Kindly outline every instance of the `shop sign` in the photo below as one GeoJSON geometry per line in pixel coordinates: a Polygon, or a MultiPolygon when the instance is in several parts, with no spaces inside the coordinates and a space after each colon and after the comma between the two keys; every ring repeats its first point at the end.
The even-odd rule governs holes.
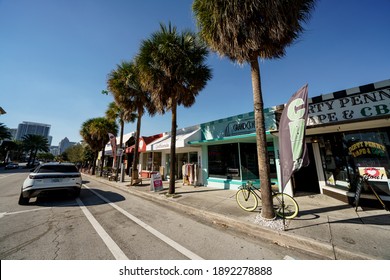
{"type": "Polygon", "coordinates": [[[157,172],[158,173],[153,174],[152,172],[151,176],[150,185],[150,190],[153,191],[159,191],[163,190],[163,186],[161,174],[157,172]]]}
{"type": "Polygon", "coordinates": [[[387,182],[388,178],[387,179],[386,171],[384,167],[359,167],[359,173],[363,178],[364,179],[368,180],[373,181],[387,182]]]}
{"type": "Polygon", "coordinates": [[[309,113],[307,125],[309,126],[353,120],[364,118],[378,117],[381,116],[390,115],[390,88],[386,88],[381,90],[349,96],[337,99],[327,100],[322,102],[309,104],[309,113]]]}
{"type": "Polygon", "coordinates": [[[252,133],[256,131],[255,121],[253,117],[248,119],[239,120],[232,122],[228,123],[225,129],[225,136],[230,136],[247,134],[252,133]]]}
{"type": "Polygon", "coordinates": [[[375,142],[367,141],[360,141],[358,142],[353,144],[348,148],[349,154],[356,158],[357,157],[367,155],[373,155],[381,157],[381,156],[385,156],[386,152],[386,147],[383,145],[375,142]]]}

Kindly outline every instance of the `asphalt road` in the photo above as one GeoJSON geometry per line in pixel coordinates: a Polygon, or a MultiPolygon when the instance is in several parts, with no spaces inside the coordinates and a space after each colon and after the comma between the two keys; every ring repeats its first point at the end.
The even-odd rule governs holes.
{"type": "Polygon", "coordinates": [[[0,173],[0,259],[5,260],[132,260],[182,260],[195,259],[218,260],[248,260],[316,259],[315,255],[283,247],[240,234],[234,231],[167,208],[96,181],[84,182],[84,186],[78,199],[54,196],[30,200],[30,204],[22,207],[17,203],[22,183],[29,172],[23,169],[6,171],[1,168],[0,173]]]}

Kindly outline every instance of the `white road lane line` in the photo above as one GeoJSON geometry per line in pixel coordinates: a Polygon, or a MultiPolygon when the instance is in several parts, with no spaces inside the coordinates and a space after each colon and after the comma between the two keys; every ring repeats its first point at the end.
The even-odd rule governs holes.
{"type": "Polygon", "coordinates": [[[107,199],[95,191],[91,189],[88,186],[84,185],[82,185],[86,188],[104,201],[117,210],[146,230],[175,249],[176,250],[187,257],[192,260],[202,260],[204,259],[184,247],[163,234],[156,230],[139,219],[118,206],[107,199]]]}
{"type": "Polygon", "coordinates": [[[37,211],[44,210],[49,210],[53,208],[51,207],[48,207],[44,208],[36,208],[27,210],[12,212],[6,212],[0,213],[0,218],[1,218],[8,215],[13,215],[25,213],[37,211]]]}
{"type": "Polygon", "coordinates": [[[76,200],[84,214],[101,238],[111,252],[117,261],[118,260],[128,260],[128,258],[124,253],[114,241],[103,228],[93,216],[87,208],[79,198],[76,198],[76,200]]]}
{"type": "Polygon", "coordinates": [[[12,176],[16,174],[14,173],[12,174],[0,174],[0,179],[6,178],[12,176]]]}

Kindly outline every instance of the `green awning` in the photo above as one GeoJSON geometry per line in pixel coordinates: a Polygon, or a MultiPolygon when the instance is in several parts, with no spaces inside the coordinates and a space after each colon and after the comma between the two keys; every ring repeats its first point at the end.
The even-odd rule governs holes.
{"type": "MultiPolygon", "coordinates": [[[[187,143],[190,145],[204,145],[213,144],[217,142],[221,143],[238,142],[251,142],[252,140],[256,141],[256,133],[249,133],[251,134],[238,135],[225,137],[217,138],[207,140],[191,141],[187,143]]],[[[270,135],[272,134],[268,131],[266,131],[266,135],[270,135]]]]}

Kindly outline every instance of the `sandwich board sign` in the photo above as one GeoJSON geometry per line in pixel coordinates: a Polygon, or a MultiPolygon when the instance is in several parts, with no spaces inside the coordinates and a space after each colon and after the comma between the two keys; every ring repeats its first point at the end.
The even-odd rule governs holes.
{"type": "Polygon", "coordinates": [[[150,189],[151,191],[155,191],[155,192],[163,190],[162,178],[160,173],[156,172],[158,173],[151,174],[150,189]]]}

